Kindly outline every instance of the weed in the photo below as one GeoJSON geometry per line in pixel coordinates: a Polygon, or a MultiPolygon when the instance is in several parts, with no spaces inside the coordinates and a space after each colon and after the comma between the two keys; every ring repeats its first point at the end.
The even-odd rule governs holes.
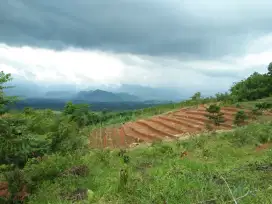
{"type": "Polygon", "coordinates": [[[128,169],[126,168],[122,169],[120,171],[119,177],[120,175],[119,182],[119,189],[121,190],[125,189],[126,186],[128,181],[128,175],[129,177],[128,173],[128,169]]]}

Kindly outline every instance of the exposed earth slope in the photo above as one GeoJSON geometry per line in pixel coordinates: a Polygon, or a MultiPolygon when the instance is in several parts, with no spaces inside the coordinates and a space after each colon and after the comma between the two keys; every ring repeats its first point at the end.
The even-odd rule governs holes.
{"type": "MultiPolygon", "coordinates": [[[[155,116],[150,118],[137,120],[133,122],[128,122],[124,124],[120,127],[109,127],[101,129],[95,129],[91,134],[90,138],[90,142],[91,146],[100,147],[126,147],[130,146],[135,143],[144,142],[152,142],[158,140],[177,139],[186,135],[191,134],[198,133],[207,130],[207,124],[209,121],[205,115],[207,113],[205,108],[202,104],[201,106],[197,107],[184,108],[177,111],[171,112],[164,114],[155,116]]],[[[214,129],[218,129],[227,130],[233,128],[233,122],[234,116],[239,109],[232,107],[222,107],[221,111],[224,115],[225,122],[218,127],[213,126],[214,129]]]]}

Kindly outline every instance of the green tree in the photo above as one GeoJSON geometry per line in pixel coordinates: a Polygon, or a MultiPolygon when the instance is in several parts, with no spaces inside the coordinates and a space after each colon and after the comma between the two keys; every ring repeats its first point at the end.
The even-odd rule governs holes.
{"type": "Polygon", "coordinates": [[[4,114],[6,111],[6,106],[11,103],[15,101],[18,98],[14,97],[10,97],[5,95],[4,90],[8,88],[12,88],[9,86],[5,86],[6,83],[12,80],[11,75],[12,74],[5,74],[2,70],[0,73],[0,115],[4,114]]]}
{"type": "Polygon", "coordinates": [[[200,92],[196,92],[191,98],[193,100],[200,100],[201,98],[201,93],[200,92]]]}
{"type": "Polygon", "coordinates": [[[74,104],[70,101],[68,102],[67,102],[64,108],[64,114],[68,115],[69,114],[73,114],[75,112],[76,108],[77,108],[75,104],[74,104]]]}
{"type": "MultiPolygon", "coordinates": [[[[29,126],[29,120],[26,118],[20,116],[22,115],[12,115],[5,117],[0,117],[0,164],[14,165],[18,167],[23,167],[29,157],[35,157],[32,152],[42,151],[46,151],[48,142],[44,139],[41,139],[31,132],[29,126]]],[[[9,97],[5,96],[4,89],[9,87],[5,86],[5,82],[6,83],[12,79],[10,74],[5,74],[4,72],[0,72],[0,104],[2,113],[6,112],[5,107],[14,101],[17,97],[9,97]]],[[[37,124],[38,120],[32,120],[37,124]]]]}
{"type": "Polygon", "coordinates": [[[272,61],[268,66],[268,75],[272,76],[272,61]]]}
{"type": "Polygon", "coordinates": [[[261,98],[268,97],[272,92],[272,82],[271,77],[267,74],[260,74],[256,72],[255,72],[246,79],[234,84],[231,88],[230,90],[231,94],[231,96],[239,101],[243,101],[260,99],[261,98]]]}

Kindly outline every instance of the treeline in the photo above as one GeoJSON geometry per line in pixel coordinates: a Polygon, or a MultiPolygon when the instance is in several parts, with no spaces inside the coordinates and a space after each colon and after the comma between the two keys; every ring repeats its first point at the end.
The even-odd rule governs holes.
{"type": "Polygon", "coordinates": [[[268,72],[264,74],[262,74],[255,72],[246,79],[234,84],[231,88],[230,90],[230,94],[235,100],[240,101],[245,101],[254,100],[266,97],[271,96],[272,92],[272,63],[270,63],[268,67],[268,72]]]}
{"type": "MultiPolygon", "coordinates": [[[[31,107],[37,109],[50,109],[60,111],[62,111],[66,103],[66,101],[57,99],[53,99],[31,98],[30,99],[20,100],[13,104],[9,106],[9,109],[15,109],[22,110],[27,107],[31,107]]],[[[151,103],[139,102],[92,102],[91,105],[91,109],[94,111],[100,111],[105,110],[118,111],[131,110],[143,108],[154,106],[155,104],[151,103]]],[[[88,103],[87,101],[73,101],[73,103],[77,104],[81,104],[88,103]]]]}
{"type": "MultiPolygon", "coordinates": [[[[230,89],[229,92],[223,93],[217,93],[214,97],[210,97],[210,100],[222,101],[232,103],[248,101],[252,101],[263,98],[267,97],[272,96],[272,63],[270,63],[267,69],[267,73],[261,74],[257,72],[255,72],[245,79],[235,83],[233,85],[230,89]]],[[[193,96],[193,98],[197,98],[199,97],[199,93],[198,93],[193,96]]]]}

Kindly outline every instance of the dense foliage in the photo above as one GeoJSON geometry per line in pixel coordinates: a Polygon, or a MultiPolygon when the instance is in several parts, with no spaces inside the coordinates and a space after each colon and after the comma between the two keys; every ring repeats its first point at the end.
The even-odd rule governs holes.
{"type": "Polygon", "coordinates": [[[272,74],[271,76],[272,63],[270,63],[268,67],[268,73],[264,74],[262,74],[255,72],[246,79],[234,84],[230,89],[231,95],[234,98],[238,101],[245,101],[254,100],[270,96],[272,93],[272,74]]]}

